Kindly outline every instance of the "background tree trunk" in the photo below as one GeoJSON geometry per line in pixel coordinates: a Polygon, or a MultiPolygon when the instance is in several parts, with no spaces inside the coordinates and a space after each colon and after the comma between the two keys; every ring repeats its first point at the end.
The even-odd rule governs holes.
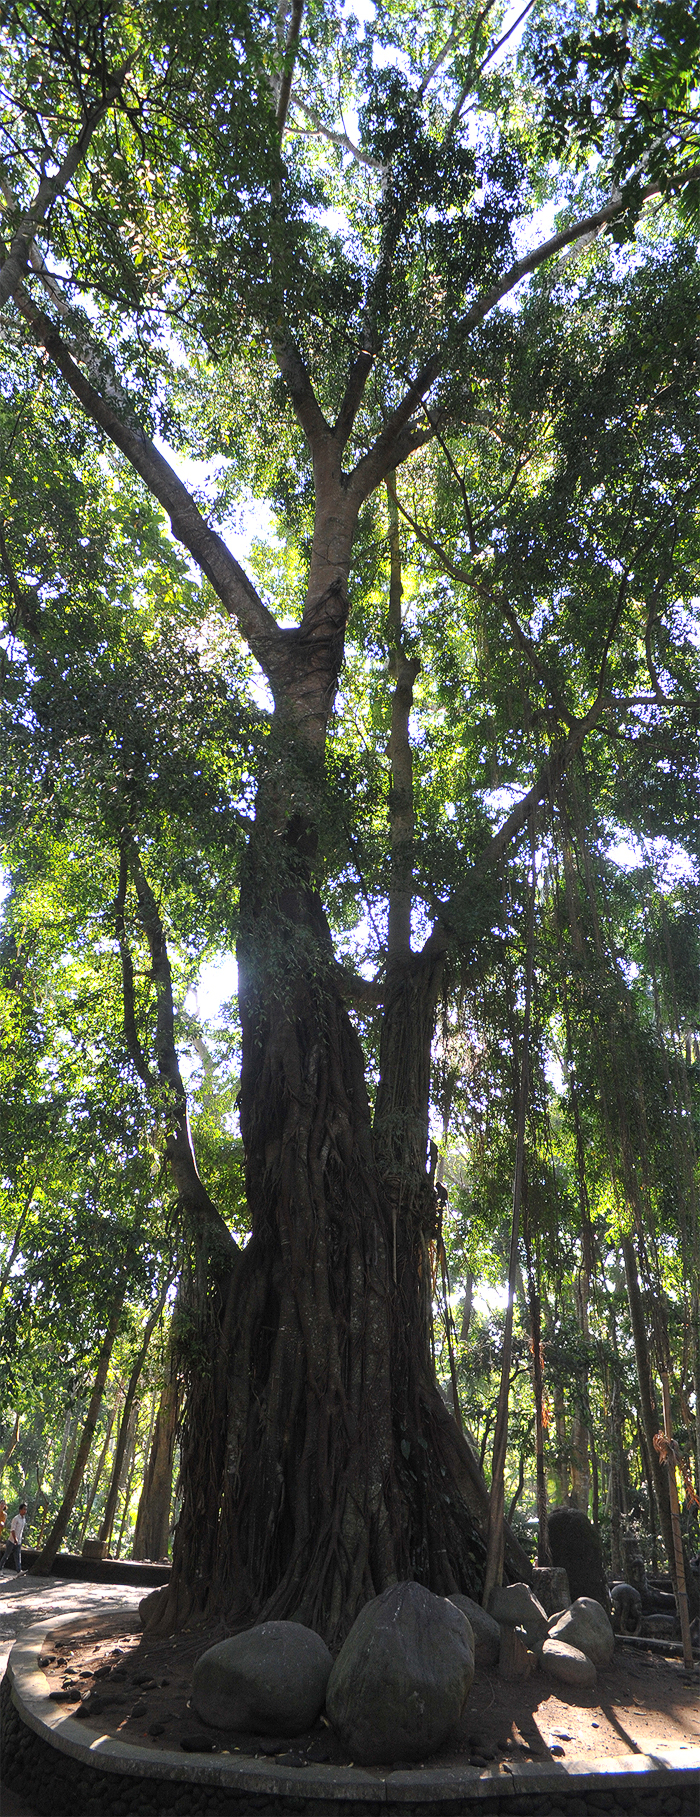
{"type": "Polygon", "coordinates": [[[137,1515],[132,1552],[133,1559],[150,1559],[155,1561],[167,1556],[169,1545],[170,1519],[174,1455],[180,1403],[179,1388],[173,1360],[169,1355],[137,1515]]]}
{"type": "Polygon", "coordinates": [[[35,1560],[31,1568],[33,1574],[48,1575],[64,1538],[78,1494],[89,1455],[100,1411],[110,1361],[120,1322],[126,1289],[127,1279],[125,1272],[120,1279],[99,1356],[95,1379],[81,1438],[70,1478],[59,1510],[39,1558],[35,1560]]]}

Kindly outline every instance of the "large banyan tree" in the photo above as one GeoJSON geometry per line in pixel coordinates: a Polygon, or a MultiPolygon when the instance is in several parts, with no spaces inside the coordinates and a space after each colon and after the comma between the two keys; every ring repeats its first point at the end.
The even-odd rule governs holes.
{"type": "MultiPolygon", "coordinates": [[[[492,917],[493,875],[591,735],[683,707],[685,675],[669,678],[667,600],[694,521],[697,473],[686,461],[695,392],[685,324],[698,292],[691,242],[663,243],[674,195],[692,195],[691,45],[668,40],[665,64],[652,56],[662,25],[653,7],[599,29],[575,9],[525,8],[517,28],[503,6],[343,8],[331,1],[278,9],[230,0],[175,8],[153,1],[52,5],[5,8],[2,185],[6,224],[1,289],[9,340],[100,442],[106,469],[129,466],[241,634],[269,711],[240,879],[237,951],[243,1052],[239,1104],[252,1235],[239,1249],[197,1171],[176,1047],[164,921],[137,817],[114,825],[115,924],[122,954],[125,1040],[135,1069],[167,1118],[166,1160],[198,1255],[192,1284],[196,1318],[169,1622],[198,1609],[233,1620],[293,1616],[338,1637],[367,1598],[407,1575],[442,1593],[479,1588],[487,1494],[477,1462],[436,1386],[431,1350],[431,1252],[440,1213],[430,1129],[430,1076],[436,1012],[452,955],[471,957],[492,917]],[[435,660],[456,598],[472,598],[488,627],[498,699],[508,699],[508,673],[526,675],[530,714],[515,795],[500,827],[483,814],[466,846],[454,831],[450,895],[419,871],[414,822],[410,715],[422,659],[420,612],[402,613],[402,550],[410,546],[432,564],[424,630],[435,660]],[[337,960],[322,896],[335,814],[329,748],[348,641],[367,667],[389,665],[387,918],[381,968],[371,980],[337,960]],[[237,495],[266,498],[295,557],[280,593],[255,585],[222,535],[237,495]],[[127,917],[148,944],[158,1007],[151,1046],[136,1025],[127,917]],[[381,1013],[379,1069],[370,1100],[355,1007],[381,1013]],[[613,252],[665,197],[666,214],[634,260],[613,252]],[[183,455],[216,462],[216,497],[196,489],[183,455]],[[380,538],[386,583],[368,575],[380,538]]],[[[37,651],[50,603],[9,525],[2,562],[15,635],[37,651]]]]}

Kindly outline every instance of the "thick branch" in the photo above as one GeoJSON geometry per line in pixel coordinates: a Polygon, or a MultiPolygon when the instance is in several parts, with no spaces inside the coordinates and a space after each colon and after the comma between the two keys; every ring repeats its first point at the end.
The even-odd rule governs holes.
{"type": "Polygon", "coordinates": [[[115,76],[103,99],[87,112],[82,127],[74,144],[67,152],[54,176],[43,175],[33,202],[20,218],[8,253],[0,270],[0,307],[6,303],[21,282],[28,264],[33,240],[57,198],[64,192],[84,159],[94,132],[105,114],[118,98],[131,65],[131,60],[115,76]]]}
{"type": "Polygon", "coordinates": [[[420,668],[419,661],[407,657],[403,645],[401,611],[402,586],[399,523],[396,502],[395,475],[391,475],[387,483],[390,531],[390,586],[388,624],[390,651],[390,669],[395,681],[391,709],[391,729],[388,747],[391,775],[389,799],[389,817],[391,853],[388,924],[388,962],[410,956],[414,825],[412,755],[409,736],[410,714],[413,702],[413,685],[420,668]]]}
{"type": "MultiPolygon", "coordinates": [[[[358,162],[375,171],[382,177],[386,167],[381,161],[364,152],[350,138],[345,131],[337,131],[328,127],[321,119],[316,109],[295,91],[294,105],[300,108],[312,124],[311,132],[325,138],[340,149],[345,150],[358,162]]],[[[310,129],[297,128],[296,130],[302,133],[310,129]]]]}
{"type": "Polygon", "coordinates": [[[284,132],[290,99],[294,67],[299,43],[304,0],[293,0],[290,22],[286,41],[284,68],[280,83],[276,116],[276,122],[281,138],[284,132]]]}
{"type": "MultiPolygon", "coordinates": [[[[441,372],[456,337],[463,341],[521,281],[559,252],[585,235],[599,231],[625,211],[626,203],[619,194],[612,201],[597,211],[551,237],[522,259],[515,262],[497,283],[482,294],[452,331],[442,347],[431,356],[407,388],[402,401],[391,415],[372,449],[357,463],[352,478],[363,497],[367,497],[394,466],[407,457],[401,449],[401,438],[441,372]]],[[[659,184],[653,184],[643,191],[643,200],[660,193],[659,184]]]]}
{"type": "Polygon", "coordinates": [[[373,356],[370,350],[362,349],[357,356],[350,370],[344,396],[333,431],[334,437],[340,450],[344,449],[351,433],[373,363],[373,356]]]}
{"type": "Polygon", "coordinates": [[[154,894],[145,875],[135,843],[127,846],[129,868],[135,885],[141,922],[151,955],[151,964],[157,999],[155,1047],[159,1080],[165,1091],[166,1108],[170,1129],[166,1142],[166,1154],[180,1199],[185,1209],[214,1234],[230,1262],[238,1258],[240,1251],[224,1220],[211,1199],[198,1172],[188,1117],[186,1094],[180,1071],[175,1037],[172,977],[165,933],[154,894]]]}
{"type": "Polygon", "coordinates": [[[324,450],[333,439],[333,432],[318,403],[303,359],[291,336],[281,332],[273,341],[274,352],[281,373],[285,381],[297,419],[307,438],[312,454],[324,450]]]}
{"type": "Polygon", "coordinates": [[[76,364],[54,323],[34,303],[21,286],[14,300],[38,341],[43,345],[85,411],[127,459],[169,515],[174,536],[188,549],[229,613],[236,619],[251,651],[272,682],[284,645],[285,638],[245,573],[218,534],[206,522],[187,489],[135,419],[126,422],[104,398],[76,364]]]}

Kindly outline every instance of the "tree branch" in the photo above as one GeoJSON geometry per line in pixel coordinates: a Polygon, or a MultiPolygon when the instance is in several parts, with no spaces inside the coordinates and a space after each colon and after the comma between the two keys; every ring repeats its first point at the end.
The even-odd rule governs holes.
{"type": "Polygon", "coordinates": [[[115,930],[120,952],[123,992],[123,1014],[124,1030],[127,1048],[137,1074],[149,1089],[156,1085],[156,1080],[146,1062],[138,1035],[135,1011],[133,966],[127,937],[124,911],[129,871],[127,852],[123,849],[120,853],[119,881],[115,905],[115,930]]]}
{"type": "Polygon", "coordinates": [[[333,430],[333,435],[341,451],[345,448],[353,427],[373,363],[373,353],[367,349],[362,349],[358,354],[350,370],[345,392],[333,430]]]}
{"type": "Polygon", "coordinates": [[[122,88],[133,62],[132,57],[115,76],[102,100],[87,112],[82,127],[74,144],[66,154],[53,177],[43,175],[33,202],[20,218],[0,273],[0,308],[7,302],[21,282],[28,264],[32,245],[38,229],[45,220],[52,205],[65,190],[84,159],[94,132],[107,111],[120,96],[122,88]]]}
{"type": "Polygon", "coordinates": [[[235,618],[252,652],[273,685],[284,647],[284,636],[245,573],[220,536],[207,524],[191,495],[134,417],[125,421],[78,367],[53,321],[38,308],[22,286],[13,300],[37,339],[43,346],[90,418],[121,451],[168,514],[174,535],[193,557],[231,616],[235,618]]]}
{"type": "MultiPolygon", "coordinates": [[[[353,142],[345,131],[339,132],[326,126],[312,105],[296,92],[294,96],[294,105],[300,108],[312,124],[313,133],[323,137],[336,146],[347,151],[356,161],[377,172],[380,177],[384,175],[386,167],[381,161],[364,152],[353,142]]],[[[305,132],[310,129],[297,128],[298,132],[305,132]]]]}
{"type": "MultiPolygon", "coordinates": [[[[588,712],[579,720],[575,721],[568,737],[554,748],[542,766],[535,781],[525,795],[517,802],[472,867],[465,882],[448,901],[441,904],[433,928],[422,949],[423,954],[439,955],[447,946],[456,931],[455,922],[458,915],[466,906],[475,891],[525,826],[533,809],[554,793],[567,767],[580,752],[587,736],[608,712],[623,713],[634,707],[659,707],[657,695],[597,696],[588,712]]],[[[697,710],[700,698],[664,699],[663,704],[666,708],[689,707],[697,710]]]]}
{"type": "Polygon", "coordinates": [[[333,439],[333,431],[319,405],[305,364],[299,350],[290,335],[282,328],[278,335],[273,338],[273,348],[280,371],[285,381],[297,419],[306,436],[313,456],[329,446],[333,439]]]}
{"type": "MultiPolygon", "coordinates": [[[[449,347],[456,337],[464,340],[525,277],[530,275],[549,259],[587,234],[596,233],[625,211],[624,197],[618,196],[602,208],[549,238],[522,259],[515,262],[498,282],[480,296],[446,339],[445,345],[434,353],[407,387],[402,401],[392,413],[373,447],[356,465],[351,478],[363,498],[369,495],[393,467],[407,457],[401,450],[401,437],[443,369],[449,347]]],[[[642,201],[660,193],[659,185],[655,183],[643,191],[642,201]]]]}
{"type": "Polygon", "coordinates": [[[293,0],[292,8],[285,49],[285,64],[280,84],[276,114],[276,121],[281,140],[284,132],[291,93],[294,67],[299,43],[304,0],[293,0]]]}
{"type": "Polygon", "coordinates": [[[141,922],[150,952],[152,973],[156,992],[156,1022],[155,1047],[159,1082],[164,1089],[165,1110],[170,1129],[166,1141],[165,1152],[182,1207],[212,1235],[229,1265],[239,1258],[240,1251],[223,1218],[211,1199],[198,1171],[188,1117],[186,1092],[180,1072],[175,1037],[172,977],[165,932],[154,894],[143,870],[137,846],[133,840],[125,838],[123,847],[136,892],[141,922]]]}

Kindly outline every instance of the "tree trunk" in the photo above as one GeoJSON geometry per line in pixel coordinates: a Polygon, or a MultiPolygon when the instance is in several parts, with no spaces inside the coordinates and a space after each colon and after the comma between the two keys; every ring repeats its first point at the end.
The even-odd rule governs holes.
{"type": "Polygon", "coordinates": [[[554,1389],[554,1406],[557,1464],[555,1479],[557,1487],[557,1502],[562,1505],[566,1502],[568,1494],[568,1448],[564,1394],[561,1382],[556,1382],[554,1389]]]}
{"type": "Polygon", "coordinates": [[[100,1411],[110,1361],[119,1326],[126,1291],[127,1277],[125,1272],[120,1279],[99,1356],[95,1379],[81,1438],[71,1474],[61,1505],[39,1558],[35,1560],[31,1568],[33,1574],[48,1575],[64,1538],[78,1494],[89,1455],[100,1411]]]}
{"type": "Polygon", "coordinates": [[[81,1548],[87,1534],[87,1529],[106,1459],[118,1404],[118,1397],[110,1413],[105,1437],[96,1468],[95,1474],[85,1510],[78,1544],[81,1548]]]}
{"type": "Polygon", "coordinates": [[[619,1425],[620,1394],[617,1380],[613,1388],[610,1410],[610,1510],[611,1532],[611,1570],[614,1578],[618,1580],[623,1577],[623,1568],[621,1542],[621,1443],[619,1425]]]}
{"type": "Polygon", "coordinates": [[[528,1273],[530,1328],[533,1384],[535,1407],[536,1493],[536,1502],[538,1521],[538,1540],[537,1561],[540,1566],[549,1566],[552,1562],[548,1534],[548,1510],[546,1473],[544,1449],[544,1404],[543,1359],[540,1298],[531,1264],[531,1259],[528,1254],[528,1273]]]}
{"type": "Polygon", "coordinates": [[[0,1456],[0,1481],[4,1470],[18,1444],[21,1420],[19,1412],[15,1413],[13,1430],[7,1446],[0,1456]]]}
{"type": "MultiPolygon", "coordinates": [[[[295,1616],[335,1640],[346,1632],[364,1602],[399,1578],[414,1577],[444,1595],[456,1589],[479,1593],[486,1491],[478,1467],[437,1391],[427,1337],[428,1239],[435,1226],[435,1199],[423,1167],[424,1186],[391,1200],[378,1171],[359,1041],[342,1002],[327,923],[313,885],[314,836],[307,817],[289,806],[307,800],[314,769],[308,752],[294,783],[294,745],[286,728],[279,744],[272,733],[269,779],[261,789],[240,904],[239,979],[243,1048],[240,1107],[253,1233],[234,1270],[211,1286],[199,1327],[208,1362],[191,1387],[182,1454],[183,1507],[175,1540],[171,1595],[161,1616],[163,1627],[184,1619],[192,1604],[233,1621],[295,1616]]],[[[403,987],[425,1005],[420,1032],[434,1009],[434,982],[415,967],[403,987]]],[[[428,1099],[429,1042],[422,1038],[419,1055],[428,1099]]],[[[407,1022],[395,1058],[405,1057],[407,1022]]],[[[378,1150],[388,1139],[386,1122],[376,1138],[378,1150]]]]}
{"type": "Polygon", "coordinates": [[[120,1487],[124,1487],[124,1496],[122,1512],[116,1547],[116,1558],[120,1558],[122,1544],[130,1503],[136,1464],[140,1407],[138,1403],[133,1405],[127,1438],[127,1444],[124,1460],[122,1481],[120,1487]]]}
{"type": "Polygon", "coordinates": [[[172,1358],[169,1357],[159,1406],[137,1514],[132,1553],[133,1559],[149,1559],[155,1561],[167,1556],[169,1545],[170,1517],[174,1453],[179,1411],[179,1389],[172,1358]]]}
{"type": "MultiPolygon", "coordinates": [[[[588,1426],[581,1407],[577,1401],[573,1418],[571,1448],[571,1485],[570,1504],[588,1515],[590,1496],[590,1459],[588,1426]]],[[[580,1268],[575,1291],[575,1297],[579,1327],[584,1340],[589,1339],[588,1301],[589,1285],[587,1272],[584,1263],[580,1268]]],[[[584,1384],[578,1383],[578,1395],[586,1393],[584,1384]]]]}
{"type": "Polygon", "coordinates": [[[120,1486],[123,1479],[123,1465],[133,1406],[138,1385],[146,1359],[151,1338],[156,1325],[162,1314],[166,1296],[172,1277],[169,1276],[145,1327],[142,1341],[128,1382],[114,1455],[111,1479],[99,1535],[100,1540],[110,1544],[120,1486]]]}
{"type": "Polygon", "coordinates": [[[623,1236],[622,1246],[638,1377],[641,1416],[647,1443],[647,1455],[649,1460],[665,1549],[671,1574],[675,1578],[675,1563],[673,1535],[667,1483],[653,1443],[660,1426],[655,1398],[647,1335],[647,1327],[640,1293],[635,1252],[631,1237],[623,1236]]]}
{"type": "Polygon", "coordinates": [[[482,1596],[483,1604],[487,1609],[492,1588],[501,1584],[505,1551],[504,1512],[504,1479],[508,1431],[512,1338],[516,1281],[519,1271],[518,1253],[521,1207],[525,1177],[525,1144],[529,1081],[529,1051],[535,940],[535,892],[534,829],[531,821],[531,883],[527,938],[525,1003],[517,1098],[517,1126],[508,1281],[508,1295],[504,1328],[502,1361],[494,1440],[487,1538],[487,1555],[482,1596]]]}
{"type": "MultiPolygon", "coordinates": [[[[323,774],[325,734],[337,682],[348,605],[346,587],[356,512],[334,455],[316,462],[317,511],[307,599],[300,628],[284,633],[268,667],[276,703],[241,885],[238,953],[242,1051],[240,1110],[252,1237],[236,1259],[214,1260],[199,1300],[197,1341],[203,1365],[192,1372],[181,1455],[182,1509],[175,1539],[170,1594],[158,1620],[165,1630],[195,1609],[230,1623],[293,1616],[336,1642],[346,1633],[364,1602],[400,1578],[414,1578],[438,1592],[479,1592],[486,1490],[476,1462],[437,1390],[430,1347],[430,1243],[436,1232],[436,1197],[425,1165],[431,1042],[444,947],[416,958],[406,951],[406,902],[393,918],[374,1138],[360,1043],[347,1012],[316,880],[317,828],[328,812],[323,774]]],[[[395,799],[393,862],[410,866],[409,803],[395,799]]],[[[397,721],[392,762],[402,763],[397,721]]]]}

